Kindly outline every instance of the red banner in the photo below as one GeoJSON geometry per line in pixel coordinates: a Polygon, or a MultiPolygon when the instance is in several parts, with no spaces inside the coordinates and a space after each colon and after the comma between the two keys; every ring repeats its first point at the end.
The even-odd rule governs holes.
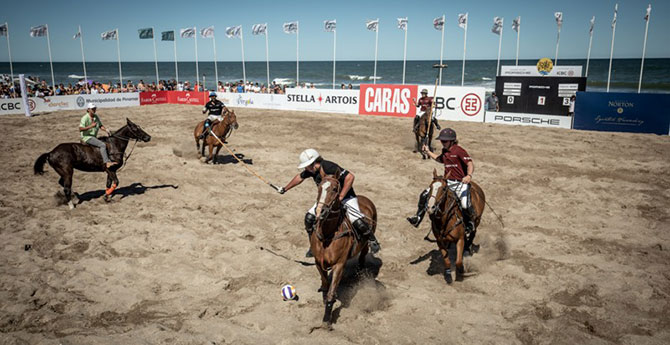
{"type": "Polygon", "coordinates": [[[140,92],[140,105],[145,105],[164,104],[168,103],[168,91],[156,91],[152,92],[140,92]]]}
{"type": "Polygon", "coordinates": [[[208,92],[186,91],[172,91],[168,93],[168,102],[171,104],[182,104],[203,105],[207,102],[208,98],[208,92]]]}
{"type": "Polygon", "coordinates": [[[416,113],[416,108],[411,100],[417,97],[418,85],[412,85],[373,84],[363,84],[360,86],[359,103],[359,114],[364,115],[380,115],[404,117],[414,117],[416,113]]]}

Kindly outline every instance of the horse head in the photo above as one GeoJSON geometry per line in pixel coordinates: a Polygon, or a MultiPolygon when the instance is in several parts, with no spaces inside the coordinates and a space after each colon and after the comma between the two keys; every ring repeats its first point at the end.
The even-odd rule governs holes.
{"type": "MultiPolygon", "coordinates": [[[[332,214],[339,214],[341,207],[339,198],[340,190],[340,185],[339,180],[340,170],[334,175],[327,175],[321,170],[320,172],[322,180],[318,187],[317,200],[315,214],[316,212],[317,218],[316,229],[323,235],[322,223],[328,220],[332,214]]],[[[336,226],[334,230],[338,228],[336,226]]]]}
{"type": "Polygon", "coordinates": [[[227,122],[228,122],[232,129],[238,129],[239,127],[234,110],[230,110],[229,108],[225,107],[224,106],[224,110],[226,117],[227,122]]]}
{"type": "Polygon", "coordinates": [[[429,197],[427,205],[429,214],[434,215],[440,211],[441,205],[445,203],[451,196],[447,181],[450,175],[450,172],[445,176],[439,176],[434,168],[433,175],[433,180],[430,186],[429,191],[429,197]]]}
{"type": "Polygon", "coordinates": [[[141,127],[133,122],[127,118],[127,122],[126,129],[124,135],[128,137],[129,139],[140,140],[144,142],[148,142],[151,140],[151,136],[146,133],[141,127]]]}

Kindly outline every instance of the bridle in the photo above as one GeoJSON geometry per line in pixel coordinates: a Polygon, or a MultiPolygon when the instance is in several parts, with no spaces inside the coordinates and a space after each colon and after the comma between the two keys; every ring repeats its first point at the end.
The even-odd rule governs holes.
{"type": "MultiPolygon", "coordinates": [[[[317,200],[317,209],[320,204],[321,206],[321,214],[317,216],[319,221],[320,220],[324,220],[329,218],[331,212],[334,213],[341,213],[342,209],[342,207],[338,208],[337,210],[333,210],[333,207],[338,198],[336,196],[329,204],[325,204],[325,203],[317,200]],[[323,215],[325,210],[325,215],[321,216],[322,213],[323,215]]],[[[338,195],[340,191],[341,186],[339,182],[340,181],[335,180],[336,183],[337,181],[337,188],[334,194],[338,195]]]]}
{"type": "Polygon", "coordinates": [[[140,140],[139,136],[130,126],[126,125],[125,126],[111,134],[112,137],[122,140],[127,141],[134,140],[136,141],[140,140]],[[125,137],[118,134],[123,128],[127,128],[131,133],[134,137],[125,137]]]}

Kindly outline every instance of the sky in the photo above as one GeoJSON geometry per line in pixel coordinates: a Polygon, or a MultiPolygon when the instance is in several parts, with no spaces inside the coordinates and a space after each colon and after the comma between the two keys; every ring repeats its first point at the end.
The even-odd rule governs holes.
{"type": "MultiPolygon", "coordinates": [[[[491,32],[494,16],[504,17],[502,59],[515,59],[517,33],[510,28],[514,17],[521,16],[520,59],[554,58],[558,31],[553,12],[562,11],[564,19],[560,37],[559,59],[586,58],[589,39],[588,31],[591,15],[596,17],[591,58],[609,58],[612,33],[611,24],[615,2],[619,4],[614,58],[637,58],[641,56],[645,25],[643,18],[648,4],[652,5],[646,56],[650,58],[670,58],[670,45],[665,40],[670,32],[670,1],[666,0],[599,0],[527,1],[523,0],[417,1],[314,0],[310,1],[204,1],[194,2],[169,0],[161,1],[82,1],[62,2],[37,0],[33,1],[13,1],[3,5],[0,22],[9,22],[12,60],[16,62],[48,61],[47,38],[30,38],[29,27],[44,24],[49,25],[53,62],[81,61],[79,41],[72,38],[81,24],[87,62],[117,60],[116,41],[101,41],[100,33],[119,27],[121,57],[123,61],[154,61],[152,40],[139,40],[137,29],[155,26],[158,61],[174,61],[173,42],[161,42],[159,32],[195,26],[199,29],[214,24],[216,32],[216,48],[218,61],[242,61],[241,40],[226,38],[225,27],[243,25],[245,60],[250,61],[265,61],[265,37],[251,35],[251,25],[268,22],[269,54],[271,61],[296,61],[296,35],[283,33],[283,22],[300,21],[300,61],[328,61],[333,59],[333,34],[323,30],[323,20],[337,19],[337,60],[373,60],[376,34],[365,29],[366,20],[379,18],[378,60],[403,60],[404,32],[397,28],[397,17],[408,17],[407,60],[439,60],[441,32],[433,28],[431,20],[445,14],[444,60],[460,60],[463,55],[464,30],[457,26],[457,14],[468,12],[467,59],[497,59],[499,37],[491,32]]],[[[194,40],[177,38],[178,61],[195,61],[194,40]]],[[[198,60],[214,60],[213,44],[211,39],[198,38],[198,60]]],[[[0,61],[8,62],[6,38],[0,36],[0,61]]]]}

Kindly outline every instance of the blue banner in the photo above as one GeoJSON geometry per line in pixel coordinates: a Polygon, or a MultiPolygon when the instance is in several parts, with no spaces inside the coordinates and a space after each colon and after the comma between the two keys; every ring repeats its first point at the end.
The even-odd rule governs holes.
{"type": "Polygon", "coordinates": [[[661,135],[668,135],[670,128],[670,94],[656,94],[585,92],[578,92],[576,97],[573,129],[608,131],[642,133],[653,133],[661,135]]]}

